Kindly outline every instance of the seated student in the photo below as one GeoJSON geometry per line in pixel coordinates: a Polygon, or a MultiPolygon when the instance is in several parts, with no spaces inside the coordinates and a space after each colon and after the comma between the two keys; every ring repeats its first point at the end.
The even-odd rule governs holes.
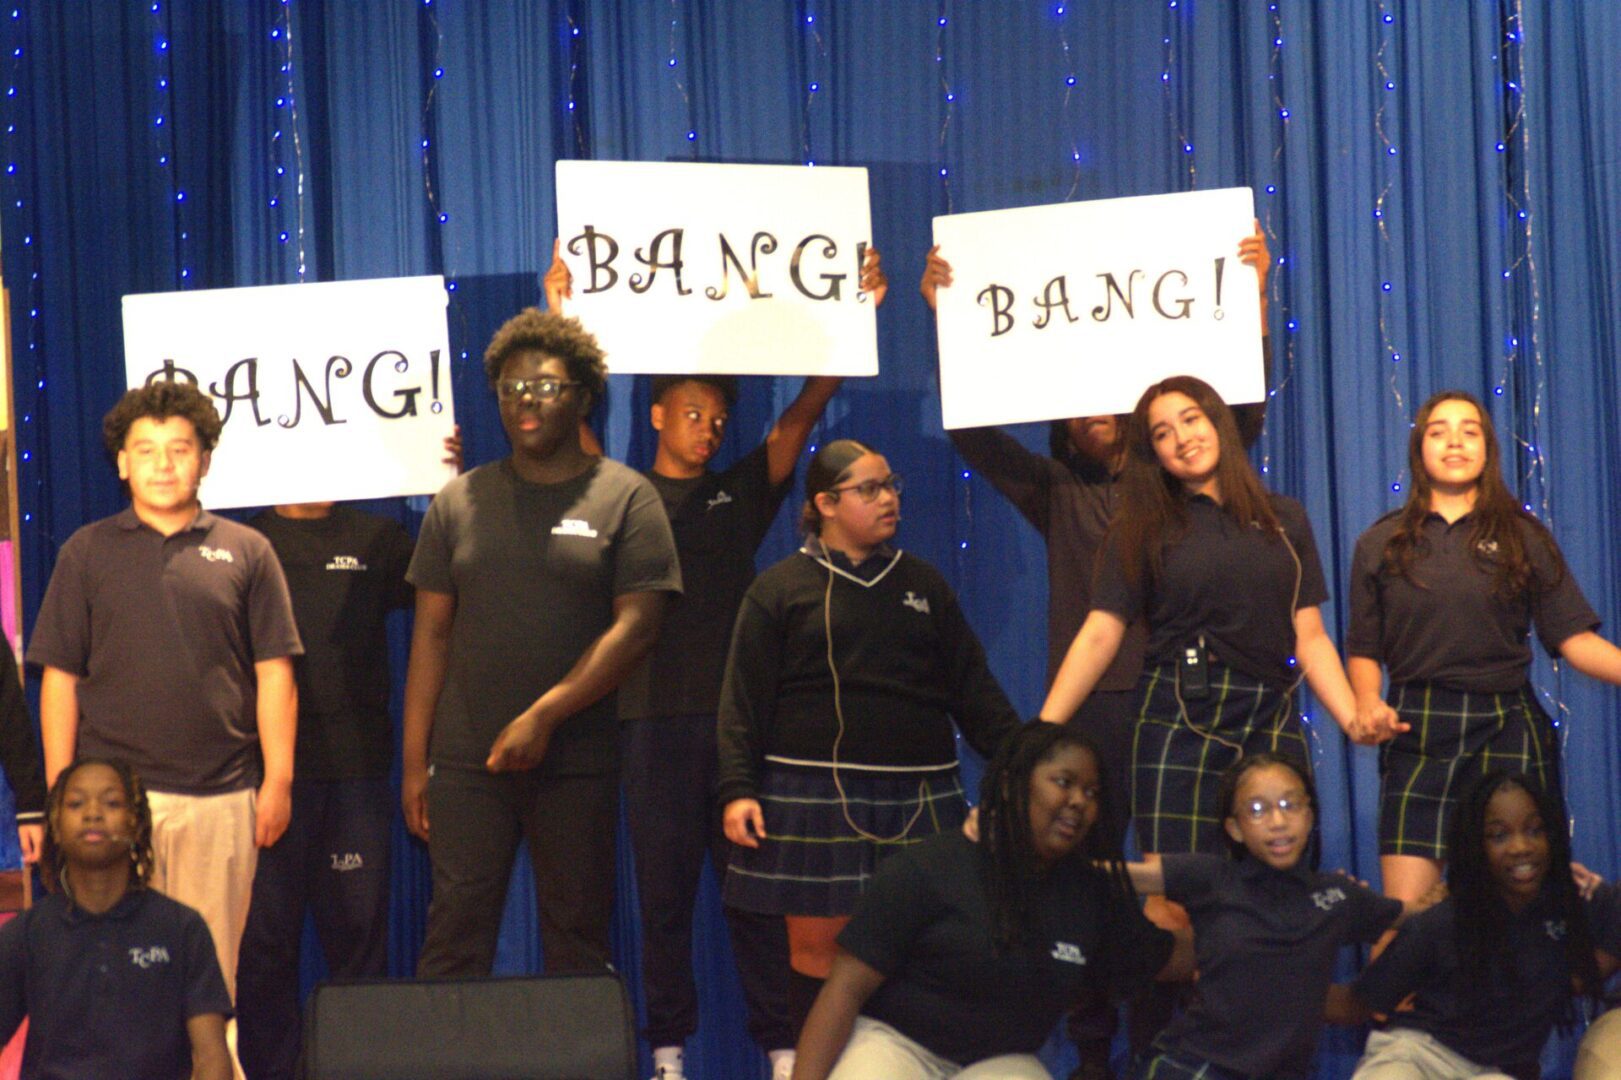
{"type": "Polygon", "coordinates": [[[1606,941],[1613,935],[1612,914],[1601,904],[1583,905],[1571,875],[1561,870],[1571,862],[1562,806],[1529,777],[1496,771],[1487,774],[1460,798],[1449,832],[1448,898],[1410,921],[1381,956],[1348,988],[1336,987],[1328,999],[1330,1021],[1359,1024],[1375,1013],[1389,1013],[1411,995],[1413,1008],[1392,1015],[1386,1028],[1372,1032],[1353,1080],[1452,1080],[1456,1078],[1538,1079],[1540,1053],[1553,1027],[1574,1019],[1575,993],[1596,994],[1601,984],[1595,953],[1595,926],[1606,941]]]}
{"type": "Polygon", "coordinates": [[[22,1077],[122,1077],[227,1080],[232,1072],[224,1029],[231,1007],[208,928],[197,912],[145,886],[152,869],[151,816],[145,791],[131,768],[121,761],[81,758],[64,769],[49,795],[42,868],[53,893],[0,929],[0,1038],[10,1038],[26,1014],[31,1024],[22,1065],[22,1077]]]}
{"type": "Polygon", "coordinates": [[[1241,758],[1223,776],[1217,805],[1223,808],[1228,857],[1197,853],[1166,854],[1128,868],[1139,891],[1162,894],[1185,907],[1191,916],[1199,975],[1196,1000],[1155,1041],[1141,1075],[1145,1080],[1218,1079],[1261,1076],[1289,1080],[1310,1076],[1335,959],[1341,945],[1373,941],[1413,910],[1341,875],[1317,872],[1308,853],[1312,849],[1316,798],[1309,770],[1283,754],[1257,753],[1241,758]]]}
{"type": "Polygon", "coordinates": [[[898,851],[882,864],[839,940],[831,973],[810,1014],[798,1047],[794,1080],[933,1080],[946,1077],[1024,1080],[1049,1076],[1035,1055],[1067,1008],[1087,991],[1131,992],[1155,978],[1188,973],[1192,947],[1146,921],[1121,870],[1119,849],[1094,827],[1109,800],[1096,749],[1085,737],[1062,725],[1029,724],[1004,740],[982,781],[977,843],[951,831],[898,851]]]}

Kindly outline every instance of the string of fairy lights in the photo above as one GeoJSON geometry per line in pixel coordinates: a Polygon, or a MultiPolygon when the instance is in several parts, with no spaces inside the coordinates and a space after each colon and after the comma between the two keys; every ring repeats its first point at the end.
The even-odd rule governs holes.
{"type": "MultiPolygon", "coordinates": [[[[49,437],[49,415],[45,393],[46,380],[41,343],[43,296],[40,249],[35,242],[36,214],[31,197],[31,178],[25,175],[22,164],[32,140],[32,104],[26,97],[25,75],[27,62],[28,27],[21,2],[3,10],[4,48],[9,59],[5,79],[3,147],[5,196],[9,220],[20,223],[20,228],[7,230],[6,235],[22,234],[22,269],[27,272],[26,284],[13,299],[17,309],[27,310],[22,350],[14,350],[13,362],[20,367],[25,352],[32,379],[14,373],[15,411],[20,418],[17,442],[19,466],[19,494],[23,483],[32,483],[35,506],[45,506],[45,471],[35,459],[35,449],[49,437]]],[[[19,517],[24,524],[34,522],[33,512],[23,509],[19,517]]],[[[14,248],[6,254],[16,259],[14,248]]]]}
{"type": "MultiPolygon", "coordinates": [[[[1389,360],[1385,368],[1385,383],[1394,401],[1397,414],[1405,425],[1412,421],[1403,390],[1402,351],[1392,332],[1392,307],[1398,298],[1395,294],[1397,273],[1400,263],[1392,240],[1388,214],[1399,174],[1396,123],[1398,116],[1391,107],[1398,99],[1398,86],[1392,70],[1397,34],[1391,0],[1381,0],[1376,30],[1378,43],[1374,55],[1377,103],[1372,117],[1380,167],[1379,188],[1373,207],[1376,236],[1376,271],[1379,282],[1379,293],[1376,299],[1381,356],[1389,360]]],[[[1396,477],[1389,483],[1392,493],[1401,494],[1406,476],[1406,458],[1401,455],[1396,477]]]]}
{"type": "Polygon", "coordinates": [[[802,50],[804,58],[805,84],[800,115],[800,156],[806,166],[816,166],[816,155],[813,145],[813,113],[815,104],[822,92],[829,68],[826,38],[818,21],[816,6],[811,0],[805,0],[795,13],[802,32],[802,50]]]}
{"type": "Polygon", "coordinates": [[[308,274],[306,176],[296,78],[293,6],[289,0],[279,0],[278,22],[269,30],[279,74],[272,104],[271,165],[273,175],[269,205],[278,211],[275,227],[278,245],[291,246],[294,257],[294,273],[298,282],[303,283],[308,274]],[[285,191],[290,166],[292,177],[292,222],[288,224],[285,191]],[[281,118],[287,117],[285,131],[281,118]]]}

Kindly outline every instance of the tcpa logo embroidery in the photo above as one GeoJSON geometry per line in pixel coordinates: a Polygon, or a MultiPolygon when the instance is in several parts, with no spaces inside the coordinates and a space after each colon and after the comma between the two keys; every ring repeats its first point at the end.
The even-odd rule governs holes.
{"type": "Polygon", "coordinates": [[[1077,965],[1086,965],[1086,959],[1078,945],[1066,942],[1056,942],[1050,954],[1056,960],[1077,965]]]}
{"type": "Polygon", "coordinates": [[[132,947],[129,951],[132,964],[143,969],[147,969],[157,964],[166,964],[170,962],[170,955],[166,947],[159,945],[143,949],[139,947],[132,947]]]}
{"type": "Polygon", "coordinates": [[[1312,893],[1312,899],[1315,905],[1321,909],[1327,911],[1337,904],[1347,899],[1346,893],[1338,886],[1312,893]]]}
{"type": "Polygon", "coordinates": [[[559,525],[553,527],[550,532],[554,535],[577,536],[585,538],[595,538],[599,535],[596,530],[592,529],[586,521],[575,519],[562,519],[559,525]]]}
{"type": "Polygon", "coordinates": [[[927,597],[917,596],[912,590],[908,590],[902,600],[902,604],[922,614],[930,614],[931,610],[927,597]]]}
{"type": "Polygon", "coordinates": [[[325,569],[329,571],[343,571],[362,572],[367,569],[366,564],[358,557],[346,555],[336,555],[326,564],[325,569]]]}
{"type": "Polygon", "coordinates": [[[731,503],[735,500],[730,495],[723,490],[717,492],[714,496],[707,500],[706,511],[711,511],[722,505],[731,503]]]}
{"type": "Polygon", "coordinates": [[[206,560],[212,562],[219,562],[234,563],[234,557],[228,550],[212,548],[201,544],[198,549],[200,555],[206,560]]]}
{"type": "Polygon", "coordinates": [[[1550,939],[1556,941],[1564,940],[1567,935],[1568,929],[1565,920],[1545,920],[1544,924],[1545,932],[1550,939]]]}
{"type": "Polygon", "coordinates": [[[364,864],[362,855],[358,852],[340,853],[330,853],[331,869],[338,872],[345,872],[357,870],[363,868],[364,864]]]}

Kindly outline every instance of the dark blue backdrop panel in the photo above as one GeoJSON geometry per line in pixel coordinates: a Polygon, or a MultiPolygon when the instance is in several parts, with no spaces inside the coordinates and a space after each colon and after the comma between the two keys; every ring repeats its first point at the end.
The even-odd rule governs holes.
{"type": "MultiPolygon", "coordinates": [[[[952,454],[939,423],[933,321],[915,293],[935,213],[1248,184],[1273,251],[1274,398],[1256,459],[1270,483],[1306,502],[1333,593],[1324,613],[1338,634],[1350,551],[1359,532],[1406,495],[1406,432],[1417,402],[1444,385],[1484,395],[1504,436],[1505,470],[1530,507],[1550,520],[1578,579],[1608,625],[1621,617],[1614,525],[1621,502],[1616,361],[1621,120],[1621,12],[1613,4],[1512,0],[1445,6],[1386,0],[1153,3],[746,0],[406,0],[362,5],[326,0],[104,4],[16,0],[0,9],[0,206],[14,358],[25,620],[31,620],[60,544],[80,524],[118,509],[122,497],[99,444],[99,418],[123,387],[119,297],[132,292],[433,273],[451,280],[455,391],[470,464],[506,449],[478,359],[494,326],[536,296],[552,248],[554,163],[563,158],[809,162],[869,167],[874,236],[893,284],[879,321],[882,375],[846,383],[814,438],[854,435],[875,444],[909,480],[901,542],[947,573],[1018,708],[1031,712],[1043,697],[1045,576],[1041,539],[952,454]]],[[[1609,874],[1619,870],[1616,692],[1539,660],[1534,677],[1566,740],[1566,776],[1578,855],[1609,874]]],[[[1306,701],[1322,793],[1324,862],[1375,874],[1376,763],[1306,701]]],[[[696,961],[705,1012],[689,1058],[698,1075],[744,1076],[762,1066],[747,1040],[711,880],[706,878],[696,961]]],[[[390,962],[399,974],[413,968],[427,908],[426,853],[398,832],[390,962]]],[[[641,466],[651,461],[647,379],[616,375],[595,423],[610,453],[641,466]]],[[[799,388],[798,379],[746,379],[722,461],[752,447],[799,388]]],[[[520,862],[501,948],[502,970],[530,970],[540,962],[527,869],[520,862]]],[[[616,958],[639,997],[634,898],[626,865],[615,925],[616,958]]],[[[784,512],[759,556],[763,566],[793,550],[792,512],[784,512]]],[[[1348,1074],[1354,1035],[1326,1044],[1321,1075],[1348,1074]]],[[[391,628],[395,669],[403,670],[406,619],[391,628]]],[[[1035,449],[1046,441],[1039,424],[1016,432],[1035,449]]],[[[379,503],[414,526],[420,509],[379,503]]]]}

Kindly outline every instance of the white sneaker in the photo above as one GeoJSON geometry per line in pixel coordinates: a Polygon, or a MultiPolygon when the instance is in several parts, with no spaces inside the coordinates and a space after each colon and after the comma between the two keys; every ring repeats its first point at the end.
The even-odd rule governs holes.
{"type": "Polygon", "coordinates": [[[784,1055],[775,1062],[772,1073],[772,1080],[791,1080],[795,1062],[795,1055],[790,1053],[784,1055]]]}

